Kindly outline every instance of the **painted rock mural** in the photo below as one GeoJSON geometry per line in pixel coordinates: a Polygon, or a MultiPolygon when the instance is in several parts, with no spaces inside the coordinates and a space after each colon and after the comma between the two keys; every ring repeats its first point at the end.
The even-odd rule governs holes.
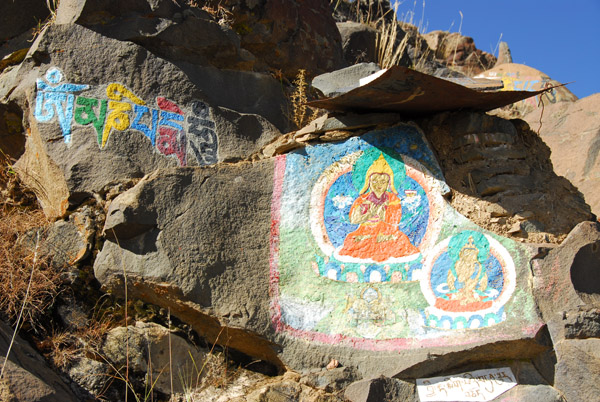
{"type": "Polygon", "coordinates": [[[338,143],[317,145],[279,157],[275,166],[271,243],[272,320],[277,330],[299,337],[329,343],[350,342],[357,348],[391,350],[417,346],[441,346],[453,344],[467,330],[480,330],[512,321],[519,321],[527,332],[534,332],[539,322],[531,294],[517,284],[516,263],[527,265],[530,250],[515,242],[486,232],[455,211],[444,199],[449,190],[424,135],[413,125],[401,125],[380,131],[376,131],[338,143]]]}

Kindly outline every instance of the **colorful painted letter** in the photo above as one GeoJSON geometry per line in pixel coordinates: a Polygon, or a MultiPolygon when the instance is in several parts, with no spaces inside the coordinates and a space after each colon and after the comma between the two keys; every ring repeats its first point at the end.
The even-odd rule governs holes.
{"type": "Polygon", "coordinates": [[[40,79],[36,80],[37,88],[36,104],[34,114],[37,120],[41,122],[48,122],[52,120],[56,113],[65,143],[71,142],[71,122],[73,118],[73,112],[75,95],[73,93],[88,89],[88,85],[82,85],[66,83],[59,84],[63,77],[61,72],[56,68],[52,68],[47,71],[46,77],[47,83],[40,79]]]}
{"type": "Polygon", "coordinates": [[[193,101],[191,107],[193,114],[186,117],[185,111],[174,102],[164,97],[156,97],[157,108],[151,108],[139,97],[124,85],[117,83],[108,84],[105,91],[107,99],[99,99],[75,95],[75,93],[90,89],[88,85],[64,83],[59,85],[63,78],[59,69],[53,67],[47,71],[46,82],[38,78],[34,115],[40,123],[50,123],[56,115],[65,143],[71,143],[71,122],[84,126],[92,125],[96,132],[97,141],[101,149],[105,149],[111,136],[117,131],[135,130],[140,132],[149,139],[151,146],[156,148],[163,155],[176,157],[180,166],[186,166],[188,162],[188,149],[200,166],[213,164],[218,161],[218,140],[208,106],[199,100],[193,101]]]}

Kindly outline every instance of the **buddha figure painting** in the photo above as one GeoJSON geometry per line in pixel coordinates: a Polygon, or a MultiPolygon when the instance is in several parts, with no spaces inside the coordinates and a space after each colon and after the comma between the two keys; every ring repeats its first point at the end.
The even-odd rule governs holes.
{"type": "Polygon", "coordinates": [[[463,306],[470,303],[479,302],[485,294],[483,293],[487,288],[487,284],[488,280],[485,268],[478,260],[479,250],[475,244],[472,236],[470,236],[467,242],[460,250],[457,261],[455,262],[454,269],[449,269],[447,276],[447,282],[450,292],[453,292],[451,299],[459,301],[459,304],[463,306]],[[458,283],[462,283],[462,288],[457,286],[458,283]]]}
{"type": "Polygon", "coordinates": [[[402,207],[400,199],[394,185],[394,173],[384,156],[381,152],[379,157],[371,164],[365,175],[364,184],[360,190],[358,198],[354,201],[349,214],[350,223],[359,225],[357,229],[348,234],[345,239],[342,248],[337,252],[340,257],[347,256],[359,259],[371,259],[376,262],[382,262],[392,258],[399,258],[418,254],[419,250],[411,243],[407,235],[399,230],[399,226],[402,216],[402,207]]]}
{"type": "Polygon", "coordinates": [[[472,230],[463,230],[436,244],[424,263],[423,278],[420,283],[422,292],[430,306],[422,311],[425,326],[445,329],[482,328],[502,322],[507,318],[503,306],[510,300],[515,289],[516,275],[513,261],[509,252],[498,240],[487,234],[472,230]]]}
{"type": "Polygon", "coordinates": [[[437,285],[438,293],[435,305],[438,309],[448,311],[480,311],[491,307],[493,302],[502,291],[503,281],[502,267],[499,261],[490,250],[490,242],[483,234],[473,231],[466,231],[452,237],[449,242],[447,247],[445,269],[434,270],[434,274],[440,278],[441,283],[437,285]]]}
{"type": "Polygon", "coordinates": [[[413,159],[406,155],[402,155],[391,148],[374,146],[347,154],[325,168],[313,188],[311,195],[311,228],[314,238],[322,253],[315,253],[312,269],[320,276],[339,281],[350,282],[411,282],[413,273],[421,268],[421,247],[428,247],[433,237],[430,222],[430,199],[428,191],[431,187],[426,178],[425,169],[413,159]]]}

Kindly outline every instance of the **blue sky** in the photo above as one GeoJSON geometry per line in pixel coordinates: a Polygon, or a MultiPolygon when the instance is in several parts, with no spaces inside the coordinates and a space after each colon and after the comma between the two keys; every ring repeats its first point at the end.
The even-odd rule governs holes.
{"type": "Polygon", "coordinates": [[[545,73],[553,79],[562,83],[577,81],[566,87],[580,98],[600,92],[600,0],[403,0],[398,7],[398,17],[404,19],[414,10],[413,23],[418,26],[422,19],[425,31],[443,30],[461,33],[474,39],[477,48],[491,53],[496,49],[501,35],[501,40],[507,42],[512,54],[513,62],[527,65],[545,73]],[[459,12],[463,15],[461,27],[461,16],[459,12]]]}

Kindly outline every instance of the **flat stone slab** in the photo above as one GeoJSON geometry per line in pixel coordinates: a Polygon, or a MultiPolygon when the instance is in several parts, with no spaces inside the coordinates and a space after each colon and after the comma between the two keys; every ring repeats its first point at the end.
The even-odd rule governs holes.
{"type": "Polygon", "coordinates": [[[312,86],[320,90],[326,97],[336,96],[347,92],[360,86],[360,79],[364,78],[381,70],[377,64],[373,63],[360,63],[349,67],[335,71],[319,75],[312,80],[312,86]]]}

